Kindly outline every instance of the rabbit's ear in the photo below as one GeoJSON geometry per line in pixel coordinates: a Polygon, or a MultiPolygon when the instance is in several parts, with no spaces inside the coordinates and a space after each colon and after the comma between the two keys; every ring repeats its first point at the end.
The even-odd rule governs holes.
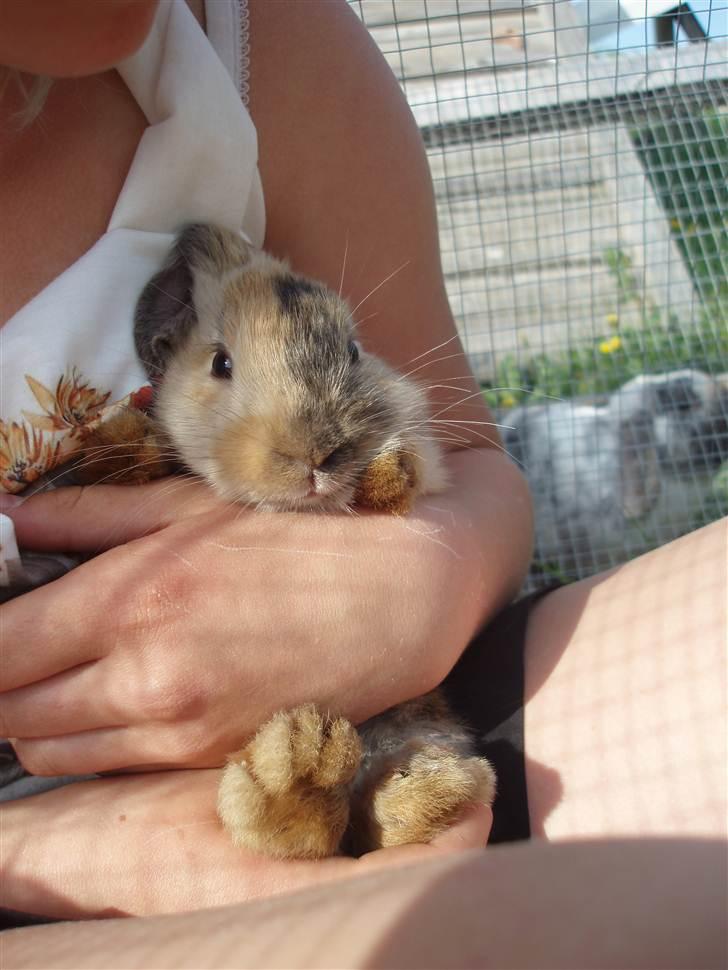
{"type": "Polygon", "coordinates": [[[655,386],[654,390],[655,402],[658,413],[669,415],[680,415],[698,410],[704,402],[695,388],[695,383],[691,376],[683,376],[669,378],[655,386]]]}
{"type": "Polygon", "coordinates": [[[158,381],[163,375],[169,362],[198,322],[198,302],[207,303],[204,291],[212,287],[219,291],[219,282],[222,277],[245,264],[250,258],[251,249],[241,236],[228,230],[202,224],[186,226],[178,236],[163,268],[148,282],[139,299],[135,313],[134,334],[137,353],[153,381],[158,381]]]}
{"type": "Polygon", "coordinates": [[[227,273],[240,269],[250,258],[252,248],[239,233],[218,227],[205,224],[192,224],[185,227],[178,236],[174,249],[182,260],[196,273],[200,272],[220,277],[227,273]]]}
{"type": "Polygon", "coordinates": [[[513,427],[504,427],[501,432],[502,436],[504,449],[507,456],[518,465],[523,468],[527,464],[528,442],[528,427],[525,421],[521,422],[514,418],[509,416],[509,420],[515,421],[513,427]]]}
{"type": "Polygon", "coordinates": [[[153,383],[161,379],[172,356],[197,323],[197,314],[193,304],[193,279],[191,267],[175,246],[165,266],[146,284],[135,309],[134,334],[136,351],[153,383]]]}
{"type": "Polygon", "coordinates": [[[659,462],[653,417],[646,409],[634,412],[619,423],[618,433],[619,462],[621,482],[621,503],[623,516],[628,519],[640,518],[649,512],[659,496],[661,487],[659,471],[659,462]]]}

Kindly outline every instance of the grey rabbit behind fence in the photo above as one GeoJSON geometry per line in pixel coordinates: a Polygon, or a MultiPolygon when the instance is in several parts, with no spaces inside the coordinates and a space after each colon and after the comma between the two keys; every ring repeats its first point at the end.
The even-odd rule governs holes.
{"type": "Polygon", "coordinates": [[[721,501],[714,489],[714,477],[728,458],[728,376],[713,377],[692,368],[667,373],[636,376],[599,404],[567,401],[521,406],[503,414],[500,420],[513,427],[503,432],[506,449],[525,471],[535,500],[537,562],[551,564],[560,576],[585,576],[624,560],[657,544],[670,541],[695,526],[712,499],[714,513],[720,514],[721,501]]]}

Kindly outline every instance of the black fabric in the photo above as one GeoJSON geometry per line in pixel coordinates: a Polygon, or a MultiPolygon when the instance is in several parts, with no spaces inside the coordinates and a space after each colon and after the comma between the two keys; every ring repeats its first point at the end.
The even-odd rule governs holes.
{"type": "Polygon", "coordinates": [[[54,918],[19,912],[11,909],[0,908],[0,931],[35,925],[40,925],[52,923],[63,922],[54,918]]]}
{"type": "Polygon", "coordinates": [[[496,772],[498,788],[493,808],[494,818],[489,844],[530,839],[530,827],[524,756],[524,655],[526,631],[530,611],[536,601],[560,585],[555,584],[528,595],[505,609],[473,639],[443,684],[443,689],[454,712],[466,722],[473,731],[479,753],[491,762],[496,772]]]}

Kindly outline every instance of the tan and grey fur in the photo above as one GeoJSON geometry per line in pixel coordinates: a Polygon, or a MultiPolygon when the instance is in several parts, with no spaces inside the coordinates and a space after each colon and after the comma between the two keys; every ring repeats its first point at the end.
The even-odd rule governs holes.
{"type": "MultiPolygon", "coordinates": [[[[137,349],[155,387],[154,425],[161,437],[160,456],[171,447],[185,466],[205,478],[226,499],[275,510],[341,510],[357,504],[404,514],[418,495],[440,491],[447,485],[441,455],[429,431],[426,394],[413,382],[355,344],[353,323],[346,303],[322,284],[292,273],[285,264],[253,248],[232,232],[199,225],[182,230],[163,269],[148,283],[138,303],[135,326],[137,349]]],[[[454,719],[442,696],[436,692],[389,710],[356,729],[345,718],[333,718],[310,705],[276,714],[243,749],[230,756],[219,787],[219,816],[237,844],[272,856],[317,858],[343,851],[358,853],[381,846],[429,840],[473,801],[491,803],[496,789],[493,769],[476,751],[467,730],[454,719]]],[[[143,438],[149,440],[149,419],[145,419],[143,438]]]]}
{"type": "Polygon", "coordinates": [[[427,401],[420,387],[353,343],[353,325],[347,304],[323,285],[292,273],[285,264],[246,244],[238,235],[195,225],[182,232],[167,266],[148,284],[138,306],[136,324],[137,347],[157,386],[155,415],[185,465],[208,480],[225,499],[276,509],[341,509],[353,504],[361,478],[374,459],[387,454],[401,454],[410,466],[413,495],[443,490],[445,479],[440,452],[427,431],[427,401]],[[233,368],[227,381],[210,377],[210,360],[218,350],[229,356],[233,368]]]}

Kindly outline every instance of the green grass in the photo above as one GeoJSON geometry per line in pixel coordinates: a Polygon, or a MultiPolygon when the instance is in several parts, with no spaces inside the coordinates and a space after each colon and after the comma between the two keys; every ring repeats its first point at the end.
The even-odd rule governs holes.
{"type": "Polygon", "coordinates": [[[728,366],[728,296],[716,296],[707,302],[694,321],[681,322],[673,313],[667,317],[643,296],[628,256],[622,250],[608,250],[603,255],[606,265],[617,280],[620,303],[637,309],[640,326],[621,327],[617,312],[608,315],[609,324],[597,338],[562,351],[529,355],[527,347],[519,354],[504,355],[497,365],[493,381],[483,386],[484,396],[493,408],[509,408],[524,403],[536,403],[554,398],[561,399],[607,395],[638,374],[661,373],[690,367],[712,374],[722,373],[728,366]]]}

